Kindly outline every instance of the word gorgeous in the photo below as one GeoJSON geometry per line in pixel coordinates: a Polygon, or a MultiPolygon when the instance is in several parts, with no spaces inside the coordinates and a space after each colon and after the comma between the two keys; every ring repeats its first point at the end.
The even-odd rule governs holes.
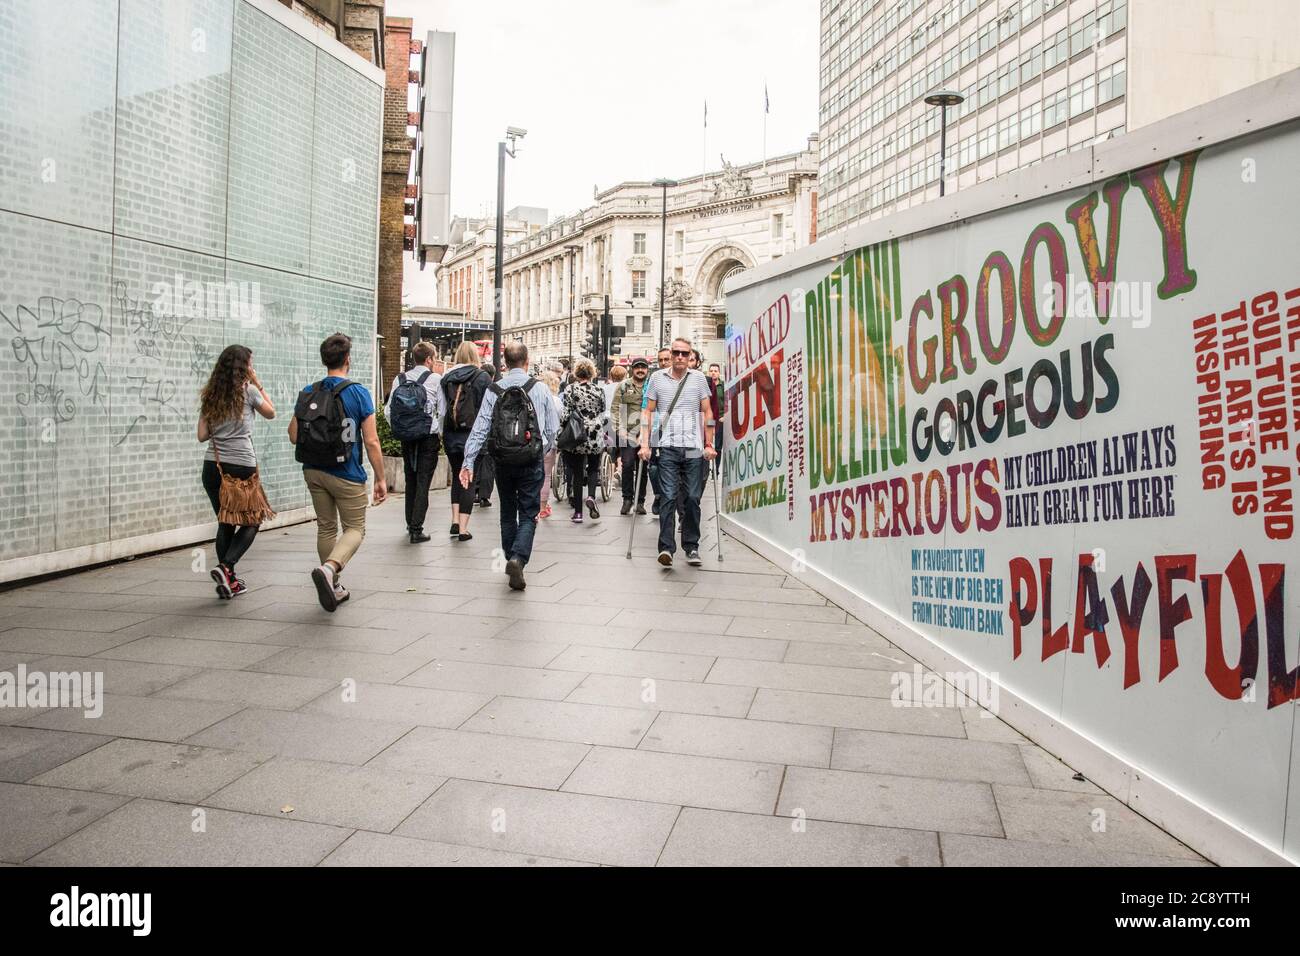
{"type": "MultiPolygon", "coordinates": [[[[976,375],[982,365],[1003,366],[1021,335],[1039,350],[1052,348],[1065,330],[1072,297],[1062,295],[1039,301],[1043,283],[1062,289],[1071,270],[1070,250],[1061,227],[1046,220],[1030,230],[1016,265],[1001,249],[988,252],[973,283],[959,273],[926,290],[904,307],[899,242],[892,240],[849,253],[805,298],[808,388],[808,458],[811,489],[841,483],[924,459],[1024,435],[1027,427],[1046,430],[1059,421],[1109,412],[1119,403],[1120,384],[1109,354],[1114,347],[1113,335],[1104,334],[995,375],[916,411],[911,429],[907,427],[906,395],[924,396],[934,385],[976,375]],[[906,328],[905,336],[896,338],[895,327],[906,328]],[[923,335],[936,322],[936,334],[923,335]]],[[[1093,306],[1077,317],[1105,325],[1112,317],[1124,200],[1131,188],[1142,196],[1155,226],[1165,271],[1155,290],[1161,300],[1186,293],[1196,286],[1196,272],[1189,266],[1186,225],[1198,152],[1179,156],[1176,186],[1169,188],[1169,160],[1115,177],[1067,207],[1062,215],[1093,296],[1093,306]],[[1105,242],[1100,241],[1096,212],[1105,201],[1105,242]]]]}

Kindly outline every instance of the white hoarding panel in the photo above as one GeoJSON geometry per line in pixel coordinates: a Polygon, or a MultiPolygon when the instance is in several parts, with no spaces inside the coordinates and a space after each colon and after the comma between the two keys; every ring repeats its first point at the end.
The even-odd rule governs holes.
{"type": "Polygon", "coordinates": [[[1300,637],[1300,556],[1295,527],[1300,429],[1300,261],[1296,258],[1300,181],[1289,173],[1300,150],[1300,125],[1291,123],[948,226],[831,255],[799,271],[730,291],[725,457],[728,517],[863,598],[1000,686],[1274,850],[1300,861],[1299,808],[1287,815],[1300,637]]]}

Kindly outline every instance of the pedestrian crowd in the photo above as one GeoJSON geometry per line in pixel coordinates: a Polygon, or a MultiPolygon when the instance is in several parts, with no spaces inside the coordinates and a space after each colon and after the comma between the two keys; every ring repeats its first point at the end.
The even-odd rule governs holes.
{"type": "MultiPolygon", "coordinates": [[[[538,522],[551,517],[552,484],[561,480],[574,525],[601,518],[596,496],[607,471],[620,474],[621,516],[646,514],[647,485],[653,494],[651,510],[658,519],[658,564],[672,568],[679,538],[686,562],[699,566],[701,500],[710,471],[717,482],[725,393],[718,364],[703,370],[701,354],[680,337],[658,352],[655,371],[644,357],[611,368],[604,382],[587,358],[530,374],[528,348],[520,341],[506,344],[503,370],[483,361],[475,343],[462,341],[444,371],[431,344],[420,341],[409,352],[409,367],[393,379],[382,409],[394,438],[401,442],[406,538],[412,546],[426,542],[430,490],[440,455],[446,455],[449,472],[450,540],[468,542],[473,509],[491,507],[495,489],[508,587],[523,591],[538,522]]],[[[316,517],[318,565],[309,572],[322,608],[332,612],[350,597],[342,574],[364,539],[368,506],[382,504],[389,495],[373,396],[365,384],[351,379],[352,340],[338,332],[324,339],[319,350],[324,376],[297,391],[288,431],[316,517]],[[370,493],[364,460],[374,473],[370,493]]],[[[201,479],[217,518],[216,567],[210,572],[219,598],[230,600],[248,589],[236,567],[252,546],[260,526],[274,516],[260,481],[253,439],[255,418],[275,419],[276,409],[254,368],[252,351],[243,345],[228,345],[220,354],[201,393],[197,439],[208,444],[201,479]]]]}

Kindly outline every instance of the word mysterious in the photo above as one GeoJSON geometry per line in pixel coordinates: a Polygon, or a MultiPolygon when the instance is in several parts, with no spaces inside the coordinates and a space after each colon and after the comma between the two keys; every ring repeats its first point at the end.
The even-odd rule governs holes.
{"type": "Polygon", "coordinates": [[[906,476],[893,476],[848,487],[813,493],[810,497],[810,541],[909,535],[938,534],[948,527],[959,533],[965,533],[973,524],[978,531],[993,531],[1002,524],[1003,505],[998,489],[1000,483],[999,466],[996,458],[950,465],[943,471],[935,469],[906,476]]]}
{"type": "Polygon", "coordinates": [[[151,931],[151,893],[82,893],[77,885],[73,885],[69,893],[56,893],[51,898],[50,925],[56,927],[130,927],[136,937],[149,936],[151,931]]]}
{"type": "MultiPolygon", "coordinates": [[[[1167,554],[1154,556],[1157,625],[1159,649],[1157,682],[1162,681],[1178,667],[1178,627],[1194,620],[1193,607],[1187,595],[1175,596],[1175,583],[1182,582],[1200,597],[1201,618],[1180,632],[1187,641],[1202,635],[1205,642],[1204,675],[1216,692],[1229,700],[1240,700],[1255,681],[1259,666],[1261,617],[1256,602],[1255,580],[1244,553],[1239,550],[1223,572],[1199,568],[1196,554],[1167,554]],[[1236,615],[1236,654],[1228,654],[1223,623],[1225,578],[1236,615]],[[1238,660],[1234,667],[1227,663],[1229,656],[1238,660]]],[[[1115,617],[1101,591],[1093,553],[1081,553],[1076,568],[1072,623],[1053,627],[1053,559],[1040,557],[1036,568],[1027,557],[1015,557],[1008,563],[1012,597],[1007,611],[1012,623],[1012,659],[1018,659],[1023,651],[1024,628],[1038,618],[1041,623],[1041,661],[1065,651],[1083,655],[1090,639],[1099,670],[1111,656],[1110,638],[1118,636],[1123,652],[1123,689],[1140,683],[1139,638],[1153,583],[1142,561],[1137,564],[1130,589],[1122,575],[1109,588],[1115,617]]],[[[1285,564],[1261,563],[1255,570],[1263,597],[1262,621],[1268,677],[1267,708],[1273,708],[1296,698],[1300,665],[1287,670],[1285,615],[1285,564]]]]}
{"type": "Polygon", "coordinates": [[[103,672],[58,672],[28,671],[25,664],[19,664],[14,672],[0,671],[0,708],[27,708],[42,709],[55,707],[83,709],[85,718],[99,718],[103,712],[103,672]]]}

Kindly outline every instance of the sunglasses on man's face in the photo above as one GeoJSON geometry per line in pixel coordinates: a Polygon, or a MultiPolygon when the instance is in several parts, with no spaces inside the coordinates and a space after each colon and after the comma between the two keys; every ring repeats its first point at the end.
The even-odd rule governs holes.
{"type": "Polygon", "coordinates": [[[693,353],[688,350],[672,350],[672,355],[675,356],[686,357],[690,357],[693,353]]]}

